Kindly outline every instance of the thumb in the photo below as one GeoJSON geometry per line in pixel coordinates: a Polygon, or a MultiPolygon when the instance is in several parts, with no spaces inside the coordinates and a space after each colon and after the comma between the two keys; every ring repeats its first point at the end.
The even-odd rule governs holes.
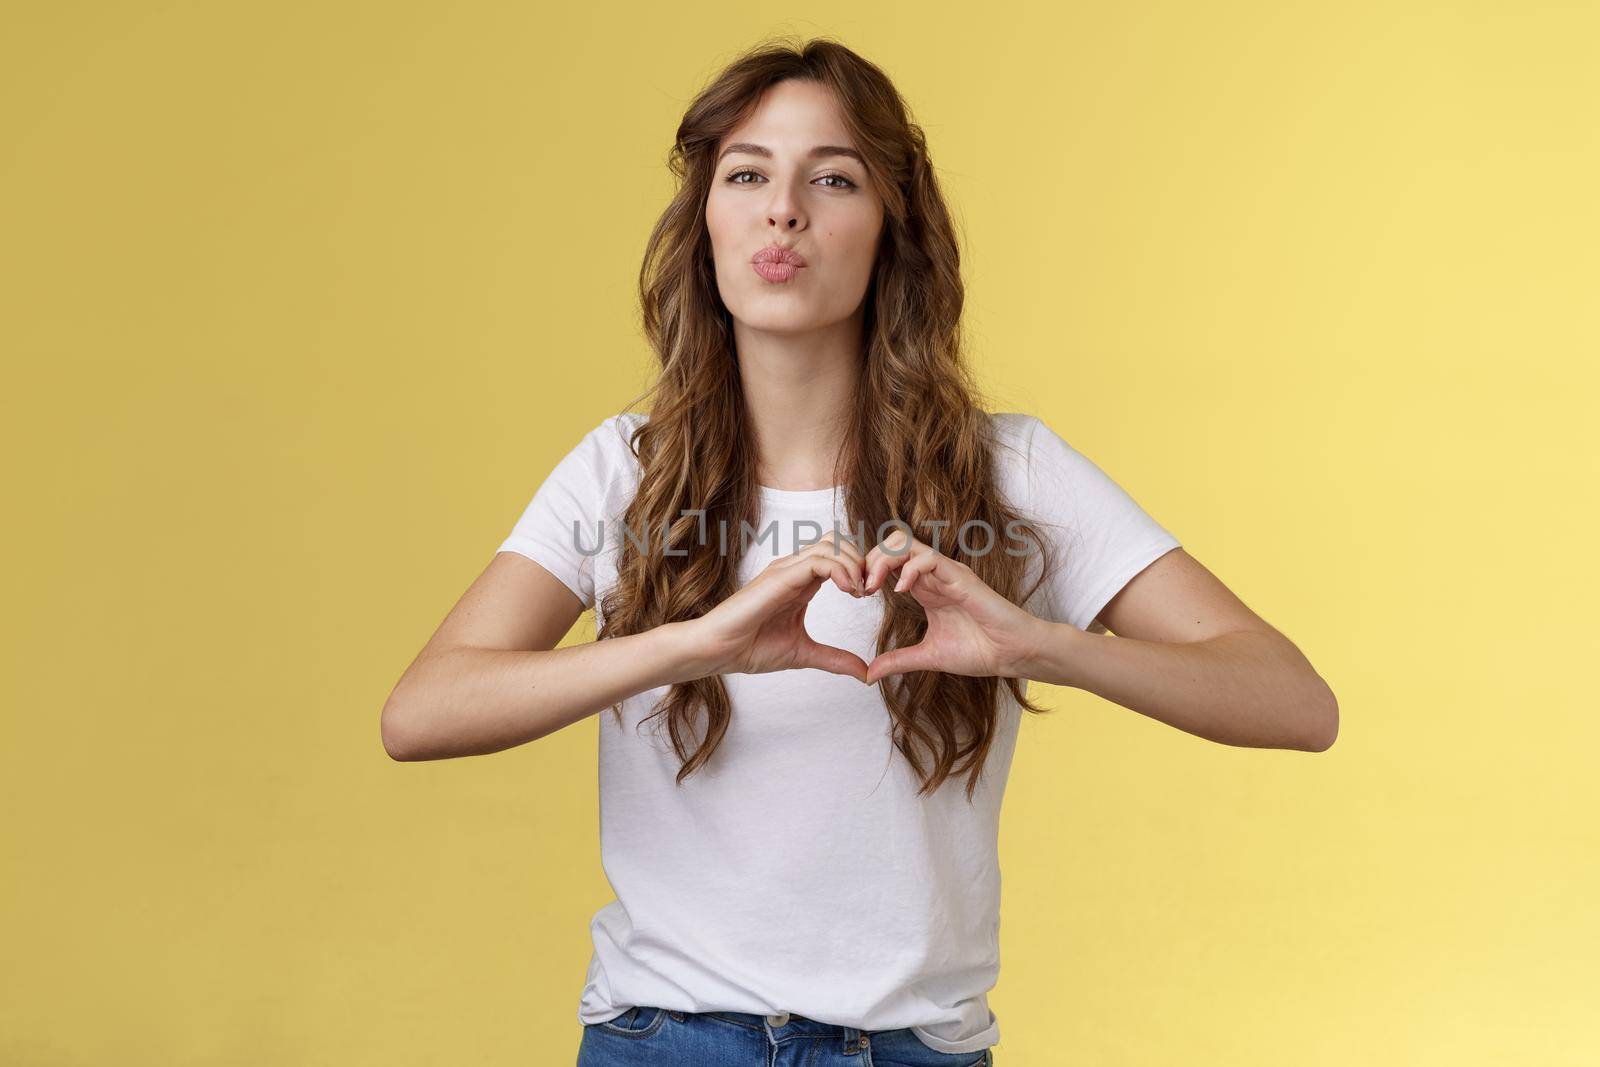
{"type": "Polygon", "coordinates": [[[817,642],[808,638],[800,651],[800,660],[796,666],[818,669],[855,678],[867,683],[868,664],[858,656],[846,650],[817,642]]]}
{"type": "Polygon", "coordinates": [[[868,667],[866,680],[868,684],[874,684],[885,676],[901,674],[916,670],[935,669],[937,665],[926,661],[930,658],[921,642],[913,645],[884,652],[877,655],[868,667]]]}

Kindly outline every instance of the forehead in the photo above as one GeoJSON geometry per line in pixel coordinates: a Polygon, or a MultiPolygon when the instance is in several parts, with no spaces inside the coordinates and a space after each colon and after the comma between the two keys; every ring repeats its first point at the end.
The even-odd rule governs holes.
{"type": "Polygon", "coordinates": [[[780,153],[806,150],[813,144],[825,143],[854,146],[844,122],[839,104],[831,89],[814,82],[788,80],[767,89],[753,111],[721,140],[723,144],[738,141],[756,142],[780,153]]]}

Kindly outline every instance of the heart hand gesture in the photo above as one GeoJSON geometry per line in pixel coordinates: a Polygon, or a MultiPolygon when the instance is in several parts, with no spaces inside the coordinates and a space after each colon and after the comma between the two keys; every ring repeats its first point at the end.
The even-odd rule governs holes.
{"type": "Polygon", "coordinates": [[[808,604],[824,582],[830,579],[844,592],[857,597],[865,595],[863,556],[856,544],[834,532],[797,552],[775,559],[759,575],[694,623],[700,634],[697,640],[707,651],[706,674],[761,673],[797,668],[816,668],[868,682],[866,662],[852,652],[812,640],[803,624],[808,604]]]}
{"type": "Polygon", "coordinates": [[[969,676],[1025,677],[1044,635],[1044,622],[995,592],[966,565],[917,540],[905,530],[897,529],[865,557],[866,588],[869,593],[878,589],[892,572],[898,572],[896,592],[909,592],[925,609],[928,627],[921,642],[881,653],[872,660],[865,680],[871,685],[885,676],[920,670],[934,670],[969,676]]]}

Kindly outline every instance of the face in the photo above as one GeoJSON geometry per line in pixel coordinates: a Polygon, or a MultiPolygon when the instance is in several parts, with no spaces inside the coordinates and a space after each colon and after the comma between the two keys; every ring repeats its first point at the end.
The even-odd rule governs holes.
{"type": "Polygon", "coordinates": [[[830,326],[858,313],[864,303],[883,220],[882,200],[868,182],[863,160],[835,149],[855,150],[830,89],[815,83],[792,80],[771,87],[749,119],[722,138],[706,204],[706,217],[721,297],[735,319],[750,329],[794,334],[830,326]],[[751,261],[773,243],[792,250],[805,260],[801,267],[751,261]]]}

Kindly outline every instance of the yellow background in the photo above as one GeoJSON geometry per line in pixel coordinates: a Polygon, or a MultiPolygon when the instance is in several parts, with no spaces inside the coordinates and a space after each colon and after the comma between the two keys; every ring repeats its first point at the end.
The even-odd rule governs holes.
{"type": "Polygon", "coordinates": [[[1326,754],[1221,747],[1078,691],[1048,690],[1057,711],[1024,725],[1005,810],[999,1064],[1573,1065],[1600,1061],[1595,659],[1596,390],[1600,15],[1594,5],[1522,3],[895,5],[636,5],[148,3],[12,5],[0,37],[0,297],[6,478],[0,1062],[19,1065],[572,1063],[591,914],[610,897],[596,851],[595,719],[495,756],[399,765],[381,750],[377,714],[397,676],[491,554],[554,461],[649,380],[633,289],[645,237],[670,188],[663,158],[684,105],[720,64],[769,33],[833,34],[886,68],[922,120],[965,239],[972,355],[996,410],[1034,411],[1104,467],[1252,606],[1301,645],[1341,698],[1342,734],[1326,754]]]}

